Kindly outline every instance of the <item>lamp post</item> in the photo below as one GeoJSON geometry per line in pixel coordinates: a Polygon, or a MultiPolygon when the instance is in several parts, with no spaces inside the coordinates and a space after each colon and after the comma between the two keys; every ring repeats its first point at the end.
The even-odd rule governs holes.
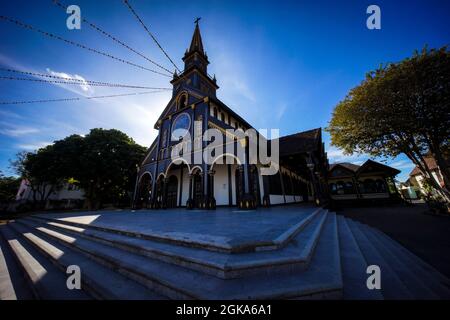
{"type": "Polygon", "coordinates": [[[312,182],[314,194],[314,199],[316,204],[319,205],[320,205],[320,201],[318,192],[318,188],[315,175],[316,174],[314,171],[315,166],[314,163],[310,162],[306,164],[308,165],[307,166],[310,171],[312,182]]]}

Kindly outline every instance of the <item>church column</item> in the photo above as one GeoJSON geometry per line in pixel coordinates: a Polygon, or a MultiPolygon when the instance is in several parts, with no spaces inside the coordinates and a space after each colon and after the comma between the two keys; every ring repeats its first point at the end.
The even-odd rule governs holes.
{"type": "Polygon", "coordinates": [[[263,206],[268,207],[270,206],[270,189],[269,178],[268,176],[264,176],[262,177],[263,181],[263,187],[264,191],[263,202],[263,206]]]}
{"type": "Polygon", "coordinates": [[[192,173],[189,173],[189,192],[188,199],[186,205],[187,209],[192,209],[193,207],[193,203],[192,194],[193,190],[194,176],[192,173]]]}
{"type": "Polygon", "coordinates": [[[207,198],[207,209],[216,209],[216,201],[214,195],[214,177],[215,171],[213,170],[209,170],[207,176],[209,177],[206,179],[210,180],[208,181],[207,198]]]}
{"type": "Polygon", "coordinates": [[[178,206],[181,207],[182,205],[183,186],[183,164],[180,168],[180,178],[179,182],[180,184],[179,191],[180,189],[179,194],[179,199],[178,206]]]}
{"type": "Polygon", "coordinates": [[[197,207],[200,208],[204,209],[206,204],[205,199],[206,198],[205,193],[206,188],[205,183],[205,175],[202,170],[202,172],[199,173],[202,183],[200,183],[201,188],[201,192],[200,203],[197,204],[197,207]]]}
{"type": "Polygon", "coordinates": [[[256,201],[253,194],[250,193],[250,183],[249,156],[249,148],[248,137],[246,137],[245,140],[245,150],[244,154],[245,160],[243,166],[243,175],[244,195],[240,205],[240,209],[252,209],[256,208],[256,201]]]}
{"type": "Polygon", "coordinates": [[[163,184],[162,197],[161,206],[164,210],[165,209],[167,208],[167,204],[168,182],[168,178],[163,178],[163,184]]]}
{"type": "Polygon", "coordinates": [[[232,206],[232,180],[231,173],[232,175],[231,168],[231,164],[226,164],[227,168],[228,184],[228,192],[229,206],[232,206]]]}

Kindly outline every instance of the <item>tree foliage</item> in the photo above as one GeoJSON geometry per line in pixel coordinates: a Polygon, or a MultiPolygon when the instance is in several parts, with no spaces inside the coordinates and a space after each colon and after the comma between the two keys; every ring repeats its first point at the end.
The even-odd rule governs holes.
{"type": "Polygon", "coordinates": [[[22,177],[27,179],[38,201],[46,201],[53,190],[57,190],[64,182],[75,181],[84,190],[88,208],[99,208],[102,203],[122,203],[128,199],[130,193],[133,189],[136,172],[136,167],[144,157],[146,149],[136,143],[129,137],[121,131],[113,129],[108,130],[96,128],[91,130],[86,136],[74,135],[69,136],[33,153],[21,153],[13,164],[17,171],[22,177]]]}
{"type": "Polygon", "coordinates": [[[394,157],[403,153],[417,165],[436,190],[445,196],[449,201],[450,174],[448,166],[450,141],[450,54],[446,47],[442,48],[429,50],[425,48],[420,52],[415,52],[413,56],[398,63],[390,63],[368,73],[360,85],[352,89],[346,97],[335,108],[327,130],[331,134],[332,144],[343,149],[347,154],[358,153],[366,153],[376,157],[394,157]],[[445,186],[443,189],[432,177],[431,171],[424,159],[429,154],[434,157],[444,178],[445,186]]]}
{"type": "Polygon", "coordinates": [[[10,177],[5,176],[0,170],[0,202],[8,202],[15,199],[18,189],[20,185],[20,178],[9,176],[10,177]]]}

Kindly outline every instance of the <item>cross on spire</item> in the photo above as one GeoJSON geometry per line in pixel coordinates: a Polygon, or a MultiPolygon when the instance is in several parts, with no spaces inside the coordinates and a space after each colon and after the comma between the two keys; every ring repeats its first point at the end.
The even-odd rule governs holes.
{"type": "Polygon", "coordinates": [[[199,20],[201,20],[201,17],[197,17],[194,22],[194,23],[198,25],[199,20]]]}

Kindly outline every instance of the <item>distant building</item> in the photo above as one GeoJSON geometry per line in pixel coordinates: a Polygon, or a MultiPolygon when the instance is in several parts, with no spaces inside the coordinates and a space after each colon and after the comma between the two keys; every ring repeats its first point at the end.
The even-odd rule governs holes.
{"type": "MultiPolygon", "coordinates": [[[[48,198],[45,205],[45,209],[70,209],[74,208],[81,207],[84,201],[84,191],[74,184],[69,183],[65,182],[61,188],[59,188],[51,193],[48,198]]],[[[22,179],[19,189],[16,196],[16,206],[20,204],[34,201],[34,192],[26,179],[22,179]]],[[[37,193],[41,191],[48,192],[50,186],[45,186],[43,190],[36,191],[37,193]]],[[[39,194],[36,194],[36,199],[38,200],[41,198],[39,194]]]]}
{"type": "Polygon", "coordinates": [[[401,182],[398,184],[398,188],[400,192],[402,197],[406,200],[415,200],[420,198],[421,197],[421,193],[414,182],[411,178],[408,178],[405,182],[401,182]]]}
{"type": "MultiPolygon", "coordinates": [[[[425,195],[427,192],[424,185],[425,181],[425,177],[418,166],[416,166],[409,175],[412,184],[417,186],[420,192],[425,195]]],[[[440,186],[445,187],[445,185],[442,174],[434,158],[432,157],[427,157],[424,159],[426,164],[431,171],[433,177],[440,186]]],[[[432,194],[436,192],[432,191],[432,194]]]]}
{"type": "Polygon", "coordinates": [[[360,201],[383,200],[387,200],[398,196],[397,190],[394,181],[394,177],[401,172],[396,169],[380,163],[368,159],[362,166],[349,163],[339,163],[331,164],[328,173],[328,184],[331,199],[336,202],[350,202],[353,204],[360,201]]]}

